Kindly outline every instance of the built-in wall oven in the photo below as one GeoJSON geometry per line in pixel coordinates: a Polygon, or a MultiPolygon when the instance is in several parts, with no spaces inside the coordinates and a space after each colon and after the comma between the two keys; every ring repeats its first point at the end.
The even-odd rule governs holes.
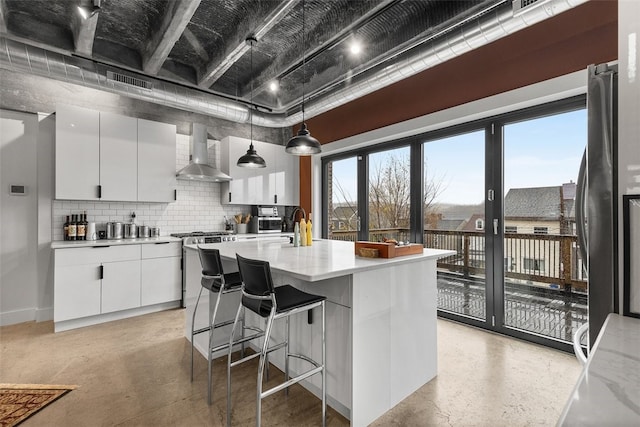
{"type": "Polygon", "coordinates": [[[237,241],[236,235],[233,235],[228,232],[215,231],[209,232],[195,231],[197,232],[181,233],[175,233],[170,235],[174,237],[181,238],[183,243],[182,254],[182,299],[181,303],[182,307],[186,307],[186,268],[185,264],[186,260],[186,255],[184,246],[188,244],[220,243],[237,241]]]}

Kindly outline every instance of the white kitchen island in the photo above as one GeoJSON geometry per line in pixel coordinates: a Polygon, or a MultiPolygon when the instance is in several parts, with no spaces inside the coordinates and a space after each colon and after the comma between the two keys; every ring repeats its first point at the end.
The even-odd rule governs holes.
{"type": "MultiPolygon", "coordinates": [[[[202,246],[220,249],[226,271],[235,267],[235,255],[269,261],[275,284],[290,284],[305,291],[326,296],[327,397],[329,405],[351,420],[352,425],[365,427],[433,378],[437,371],[437,343],[436,322],[437,314],[436,263],[438,258],[453,255],[453,251],[425,249],[422,254],[387,259],[355,257],[354,242],[314,240],[312,247],[294,247],[283,240],[207,244],[202,246]]],[[[320,360],[320,334],[319,313],[314,313],[312,325],[304,314],[291,323],[291,344],[293,352],[305,352],[320,360]]],[[[190,339],[191,315],[199,287],[201,270],[195,245],[187,245],[186,273],[187,277],[187,310],[186,335],[190,339]]],[[[320,376],[315,376],[301,384],[317,395],[320,395],[320,376]]],[[[224,307],[224,315],[235,314],[238,297],[224,307]]],[[[276,352],[269,360],[279,368],[283,367],[282,353],[276,352]]],[[[206,336],[196,340],[196,348],[206,356],[206,336]]],[[[283,324],[273,333],[278,339],[283,336],[283,324]]],[[[294,375],[299,367],[293,359],[290,368],[294,375]]],[[[206,309],[203,314],[197,327],[206,324],[206,309]]],[[[262,321],[255,316],[248,323],[262,321]]],[[[223,391],[214,391],[219,397],[223,391]]]]}

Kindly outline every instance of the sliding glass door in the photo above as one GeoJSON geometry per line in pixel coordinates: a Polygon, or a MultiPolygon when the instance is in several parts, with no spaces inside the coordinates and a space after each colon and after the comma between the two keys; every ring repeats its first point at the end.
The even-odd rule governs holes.
{"type": "Polygon", "coordinates": [[[360,218],[358,212],[358,156],[352,156],[334,160],[325,163],[325,184],[327,195],[325,203],[325,213],[324,218],[328,219],[325,227],[328,239],[353,241],[357,241],[357,233],[360,227],[360,218]]]}
{"type": "Polygon", "coordinates": [[[428,248],[455,250],[456,255],[438,261],[438,309],[446,312],[485,321],[487,308],[486,288],[485,205],[484,201],[485,187],[485,136],[484,129],[458,135],[436,139],[423,144],[423,178],[424,246],[428,248]]]}
{"type": "Polygon", "coordinates": [[[584,276],[576,232],[575,202],[579,168],[587,137],[587,115],[585,109],[506,124],[504,128],[504,194],[503,198],[504,248],[504,326],[517,330],[563,341],[571,341],[574,331],[587,321],[587,282],[584,276]]]}
{"type": "Polygon", "coordinates": [[[578,167],[586,142],[587,116],[584,96],[469,123],[324,159],[324,196],[327,219],[323,234],[332,239],[381,241],[386,239],[422,244],[427,248],[454,250],[455,254],[438,261],[438,309],[441,316],[555,347],[569,349],[572,333],[587,320],[587,287],[575,233],[575,202],[578,167]]]}

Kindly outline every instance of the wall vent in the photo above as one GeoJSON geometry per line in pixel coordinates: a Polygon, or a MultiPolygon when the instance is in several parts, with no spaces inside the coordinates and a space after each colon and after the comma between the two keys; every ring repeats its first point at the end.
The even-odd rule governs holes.
{"type": "Polygon", "coordinates": [[[512,1],[513,13],[515,14],[520,12],[531,7],[536,4],[539,4],[544,3],[544,0],[514,0],[512,1]]]}
{"type": "Polygon", "coordinates": [[[107,71],[106,76],[107,80],[141,88],[147,90],[152,90],[153,86],[152,82],[129,76],[111,71],[107,71]]]}

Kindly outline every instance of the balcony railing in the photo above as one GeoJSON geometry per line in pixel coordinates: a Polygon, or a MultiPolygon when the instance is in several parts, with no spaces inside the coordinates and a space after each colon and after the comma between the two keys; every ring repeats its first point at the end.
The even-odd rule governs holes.
{"type": "MultiPolygon", "coordinates": [[[[504,268],[505,279],[512,283],[528,285],[539,285],[558,290],[584,292],[588,287],[577,245],[577,236],[568,235],[506,233],[504,244],[504,268]]],[[[438,260],[438,269],[460,274],[464,277],[485,275],[485,232],[452,231],[442,230],[425,230],[423,237],[424,246],[428,248],[454,250],[457,254],[438,260]]],[[[409,230],[404,228],[394,228],[390,229],[376,229],[369,232],[369,241],[381,241],[385,238],[406,242],[409,238],[409,230]]],[[[336,240],[355,241],[357,237],[357,231],[331,231],[331,238],[336,240]]]]}

